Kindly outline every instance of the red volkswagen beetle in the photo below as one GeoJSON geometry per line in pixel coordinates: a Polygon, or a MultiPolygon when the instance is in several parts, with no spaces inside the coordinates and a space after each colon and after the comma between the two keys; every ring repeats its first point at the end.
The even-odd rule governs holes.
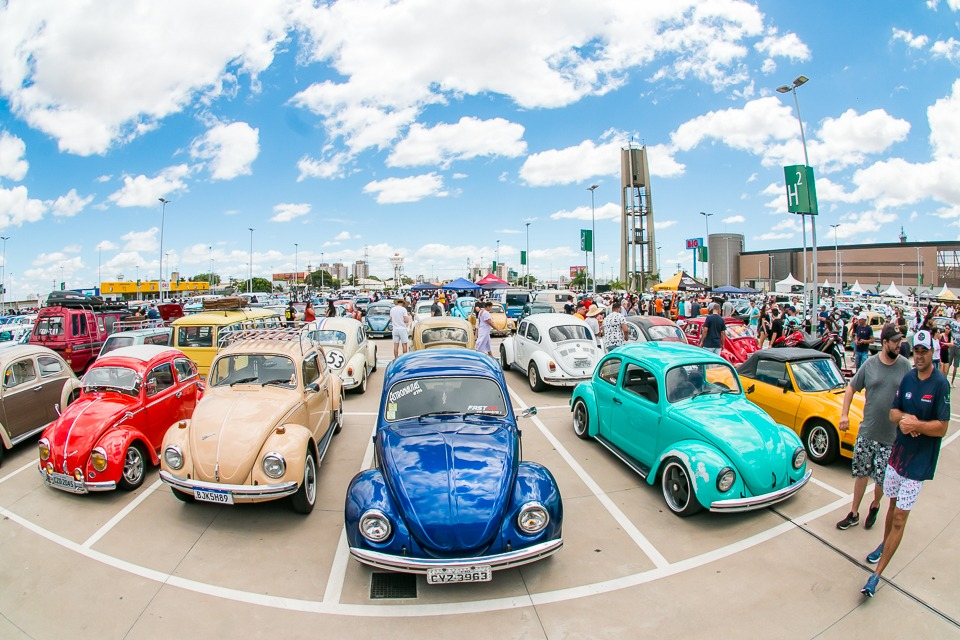
{"type": "MultiPolygon", "coordinates": [[[[748,356],[759,349],[756,337],[750,328],[740,320],[729,317],[722,318],[726,326],[720,356],[736,367],[745,362],[748,356]]],[[[699,345],[702,327],[706,316],[695,318],[686,319],[683,330],[687,337],[689,343],[693,345],[699,345]]]]}
{"type": "Polygon", "coordinates": [[[159,464],[158,453],[166,430],[179,420],[190,418],[204,388],[196,367],[180,350],[164,346],[141,345],[116,349],[94,363],[81,379],[81,396],[66,408],[57,420],[43,431],[39,444],[40,470],[47,484],[58,489],[78,494],[116,489],[133,490],[142,485],[149,463],[159,464]]]}

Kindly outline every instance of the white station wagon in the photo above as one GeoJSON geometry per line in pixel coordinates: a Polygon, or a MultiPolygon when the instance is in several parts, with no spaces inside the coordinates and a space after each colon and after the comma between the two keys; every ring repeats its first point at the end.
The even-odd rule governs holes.
{"type": "Polygon", "coordinates": [[[584,321],[571,315],[558,313],[544,313],[530,316],[521,321],[515,334],[503,340],[500,347],[500,358],[503,369],[514,368],[527,375],[530,386],[534,391],[543,391],[547,385],[571,387],[590,378],[603,352],[597,345],[592,331],[584,321]]]}

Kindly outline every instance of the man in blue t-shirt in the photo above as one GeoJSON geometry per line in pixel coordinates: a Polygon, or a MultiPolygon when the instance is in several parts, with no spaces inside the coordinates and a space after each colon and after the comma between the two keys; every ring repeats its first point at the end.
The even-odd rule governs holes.
{"type": "Polygon", "coordinates": [[[719,355],[722,349],[722,336],[726,329],[726,325],[722,318],[718,315],[719,305],[716,303],[711,303],[708,308],[710,312],[705,319],[701,331],[701,337],[700,346],[719,355]]]}
{"type": "Polygon", "coordinates": [[[942,440],[947,430],[950,414],[950,386],[945,377],[933,364],[933,338],[929,330],[920,330],[913,339],[915,369],[904,376],[896,393],[890,413],[890,421],[898,425],[896,436],[884,477],[884,495],[890,498],[890,506],[886,516],[884,538],[879,547],[866,557],[870,564],[879,562],[876,573],[871,575],[861,593],[873,598],[881,575],[901,542],[907,519],[925,481],[934,477],[942,440]]]}

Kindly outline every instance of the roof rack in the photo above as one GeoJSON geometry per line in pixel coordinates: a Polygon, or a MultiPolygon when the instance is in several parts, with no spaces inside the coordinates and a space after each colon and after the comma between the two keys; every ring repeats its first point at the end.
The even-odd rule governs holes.
{"type": "Polygon", "coordinates": [[[270,328],[268,329],[246,329],[230,331],[221,331],[218,340],[218,348],[221,349],[241,341],[251,341],[298,342],[303,353],[304,342],[308,343],[308,348],[316,344],[308,331],[298,328],[270,328]]]}

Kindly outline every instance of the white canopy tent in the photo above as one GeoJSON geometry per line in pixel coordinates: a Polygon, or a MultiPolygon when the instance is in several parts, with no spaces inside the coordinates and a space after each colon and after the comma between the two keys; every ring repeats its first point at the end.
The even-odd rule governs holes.
{"type": "Polygon", "coordinates": [[[867,295],[867,291],[862,288],[858,280],[856,280],[854,284],[850,289],[850,293],[858,295],[867,295]]]}
{"type": "Polygon", "coordinates": [[[825,278],[823,284],[819,286],[822,288],[833,288],[834,285],[831,284],[827,278],[825,278]]]}
{"type": "Polygon", "coordinates": [[[775,291],[779,293],[791,293],[793,286],[803,286],[802,282],[793,277],[791,272],[786,279],[776,282],[775,287],[775,291]]]}
{"type": "Polygon", "coordinates": [[[880,294],[884,296],[900,297],[901,298],[906,297],[906,295],[898,289],[893,281],[891,281],[890,286],[880,294]]]}

